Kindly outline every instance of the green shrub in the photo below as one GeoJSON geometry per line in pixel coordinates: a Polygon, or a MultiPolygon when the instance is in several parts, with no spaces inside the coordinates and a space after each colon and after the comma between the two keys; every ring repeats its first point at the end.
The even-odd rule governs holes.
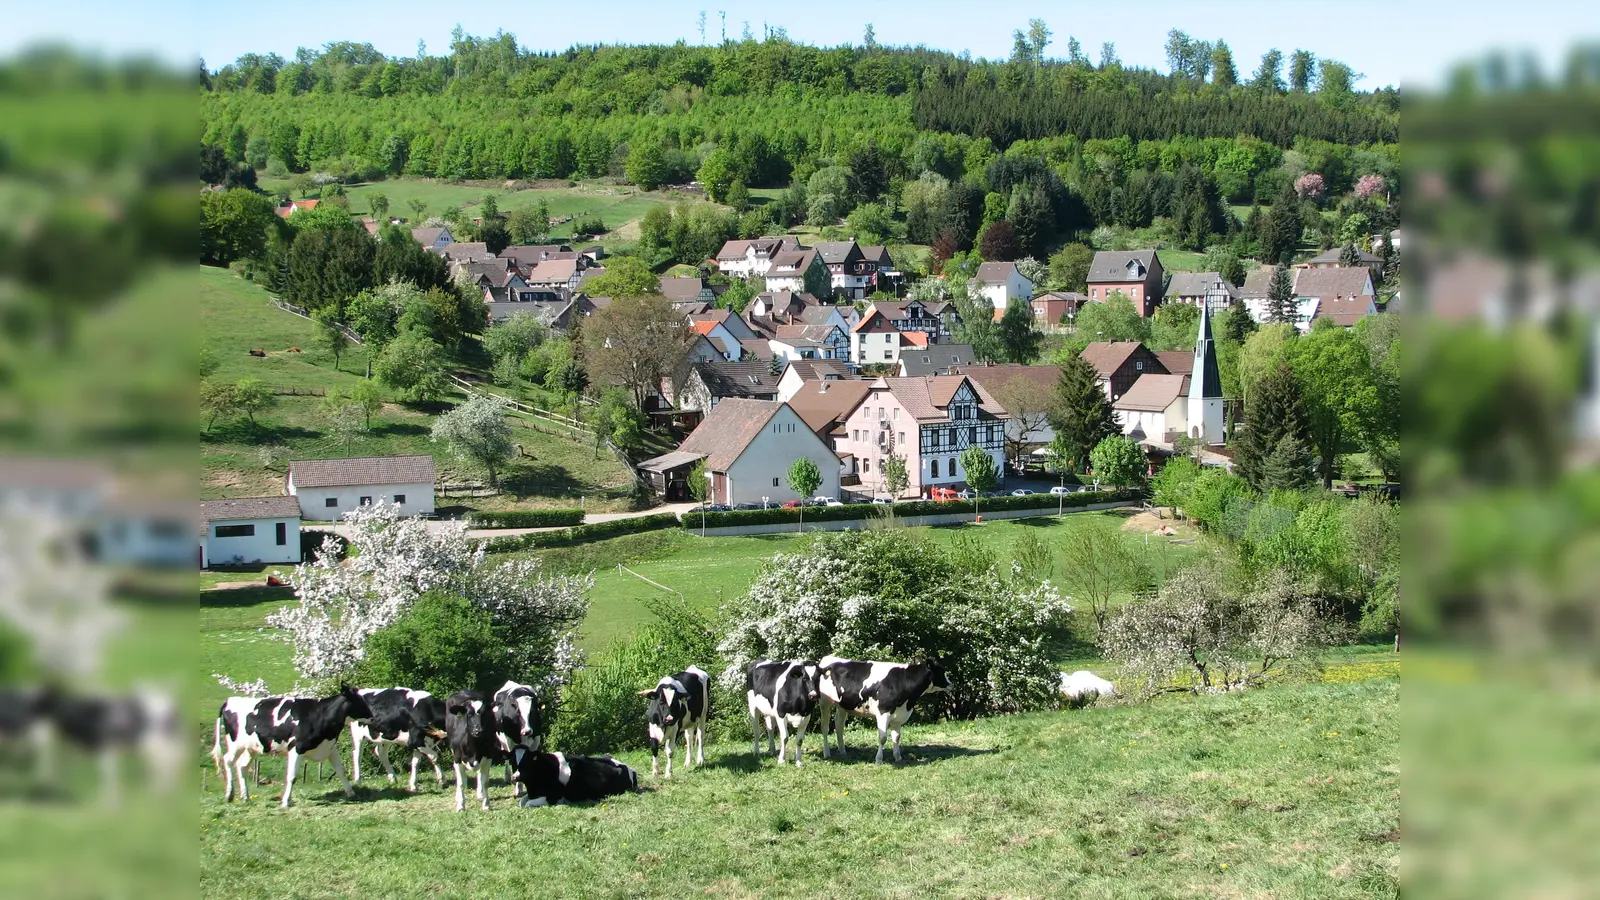
{"type": "Polygon", "coordinates": [[[491,538],[487,544],[489,552],[509,552],[550,547],[601,539],[677,526],[679,521],[675,513],[658,513],[652,515],[585,524],[557,530],[491,538]]]}
{"type": "MultiPolygon", "coordinates": [[[[979,513],[1031,509],[1048,510],[1060,507],[1070,509],[1105,502],[1138,499],[1146,495],[1140,490],[1080,492],[1069,495],[1062,499],[1050,494],[1037,494],[1020,497],[985,498],[979,501],[979,513]]],[[[798,524],[802,519],[800,510],[778,508],[761,510],[737,510],[705,514],[705,528],[776,524],[798,524]]],[[[893,508],[895,516],[899,518],[928,515],[971,513],[973,508],[972,500],[914,501],[896,503],[893,508]]],[[[881,515],[881,507],[859,504],[839,507],[809,507],[804,510],[803,522],[843,521],[876,518],[881,515]]],[[[701,526],[701,513],[691,513],[683,516],[683,528],[697,531],[701,526]]]]}
{"type": "MultiPolygon", "coordinates": [[[[706,617],[676,598],[647,601],[660,621],[647,625],[631,637],[599,655],[593,663],[576,672],[562,693],[562,701],[551,731],[552,746],[566,753],[607,753],[644,747],[647,735],[645,719],[646,699],[637,694],[654,686],[662,677],[695,665],[713,675],[722,667],[716,652],[716,631],[706,617]]],[[[744,722],[743,705],[734,705],[732,696],[719,696],[713,683],[712,714],[717,723],[744,722]]]]}
{"type": "Polygon", "coordinates": [[[542,510],[479,511],[471,512],[467,517],[468,524],[475,528],[532,528],[574,526],[582,524],[585,514],[581,509],[546,509],[542,510]]]}
{"type": "Polygon", "coordinates": [[[490,614],[467,599],[441,591],[430,591],[416,600],[408,611],[391,625],[374,633],[366,642],[366,655],[359,669],[363,683],[376,686],[400,685],[427,690],[442,698],[464,688],[492,692],[511,676],[507,646],[493,633],[490,614]]]}

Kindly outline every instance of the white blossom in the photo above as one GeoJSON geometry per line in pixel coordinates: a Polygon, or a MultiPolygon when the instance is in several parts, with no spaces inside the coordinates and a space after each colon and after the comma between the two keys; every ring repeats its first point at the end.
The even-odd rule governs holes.
{"type": "Polygon", "coordinates": [[[24,516],[0,515],[0,616],[30,641],[37,663],[64,675],[80,677],[97,675],[104,658],[104,643],[118,631],[126,617],[109,602],[109,573],[82,553],[78,530],[70,521],[45,513],[24,516]]]}

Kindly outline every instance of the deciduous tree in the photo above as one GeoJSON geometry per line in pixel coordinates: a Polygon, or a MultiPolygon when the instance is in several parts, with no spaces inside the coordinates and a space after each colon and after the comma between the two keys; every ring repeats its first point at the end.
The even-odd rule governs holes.
{"type": "Polygon", "coordinates": [[[506,418],[508,404],[503,398],[478,395],[470,398],[436,420],[432,432],[432,441],[446,443],[458,458],[480,466],[486,471],[491,486],[497,485],[499,472],[504,462],[512,455],[514,448],[511,428],[506,418]]]}
{"type": "Polygon", "coordinates": [[[1126,436],[1118,434],[1104,438],[1092,449],[1090,457],[1095,477],[1102,483],[1124,488],[1144,484],[1147,470],[1146,454],[1139,444],[1126,436]]]}
{"type": "Polygon", "coordinates": [[[979,511],[978,501],[981,494],[993,490],[999,480],[1000,474],[993,459],[986,450],[977,444],[973,444],[962,451],[958,458],[964,480],[974,493],[973,497],[975,514],[979,511]]]}
{"type": "Polygon", "coordinates": [[[591,378],[600,383],[619,386],[630,392],[636,408],[643,409],[647,398],[659,390],[663,378],[680,378],[686,364],[692,333],[682,315],[663,297],[658,294],[651,296],[620,296],[604,309],[598,311],[584,323],[585,364],[591,378]]]}
{"type": "Polygon", "coordinates": [[[1032,308],[1028,301],[1022,298],[1012,298],[998,326],[998,340],[1005,358],[1014,363],[1029,364],[1038,356],[1044,337],[1034,326],[1034,318],[1032,308]]]}
{"type": "Polygon", "coordinates": [[[374,373],[386,384],[410,400],[422,402],[433,400],[444,394],[448,388],[443,351],[431,337],[419,330],[412,329],[404,332],[386,345],[373,364],[374,373]]]}

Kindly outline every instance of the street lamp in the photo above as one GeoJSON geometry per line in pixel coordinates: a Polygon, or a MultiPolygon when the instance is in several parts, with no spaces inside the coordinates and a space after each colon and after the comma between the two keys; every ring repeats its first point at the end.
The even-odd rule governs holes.
{"type": "Polygon", "coordinates": [[[769,496],[763,496],[762,498],[763,510],[769,508],[769,496]]]}

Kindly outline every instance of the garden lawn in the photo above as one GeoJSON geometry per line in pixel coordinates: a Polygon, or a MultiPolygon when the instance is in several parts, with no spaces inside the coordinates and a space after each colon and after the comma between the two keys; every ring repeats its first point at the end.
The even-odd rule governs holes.
{"type": "MultiPolygon", "coordinates": [[[[482,472],[463,464],[430,437],[435,417],[465,397],[457,391],[438,403],[423,406],[389,403],[373,419],[371,431],[343,443],[328,433],[324,399],[309,392],[350,388],[363,378],[366,351],[357,345],[342,355],[340,368],[334,369],[332,354],[319,348],[313,323],[272,306],[266,290],[223,269],[199,267],[202,340],[219,365],[212,377],[228,381],[255,376],[275,388],[305,393],[277,396],[275,407],[257,416],[257,421],[218,422],[201,433],[202,499],[280,494],[288,462],[295,459],[417,454],[434,454],[442,483],[482,482],[482,472]],[[250,349],[266,350],[266,358],[250,356],[250,349]]],[[[528,455],[510,460],[502,477],[505,494],[468,500],[439,496],[439,506],[461,505],[476,508],[526,508],[577,505],[581,500],[596,512],[627,509],[631,480],[623,465],[608,451],[596,451],[592,440],[573,440],[563,428],[512,415],[513,435],[528,455]]]]}
{"type": "Polygon", "coordinates": [[[296,790],[296,808],[279,811],[281,762],[248,803],[224,804],[214,775],[203,790],[199,813],[201,891],[204,896],[276,896],[627,897],[1064,897],[1270,896],[1284,898],[1393,897],[1398,890],[1399,825],[1398,678],[1380,675],[1368,680],[1333,684],[1286,683],[1237,694],[1197,697],[1172,695],[1145,705],[1028,714],[973,722],[911,723],[904,732],[905,765],[871,765],[866,730],[850,731],[851,759],[822,761],[813,734],[802,769],[752,761],[748,742],[709,746],[704,768],[680,769],[672,781],[652,780],[642,751],[618,756],[642,772],[643,792],[589,806],[519,809],[497,776],[490,783],[491,810],[454,813],[451,793],[425,777],[415,797],[373,779],[359,783],[354,801],[312,773],[296,790]]]}

